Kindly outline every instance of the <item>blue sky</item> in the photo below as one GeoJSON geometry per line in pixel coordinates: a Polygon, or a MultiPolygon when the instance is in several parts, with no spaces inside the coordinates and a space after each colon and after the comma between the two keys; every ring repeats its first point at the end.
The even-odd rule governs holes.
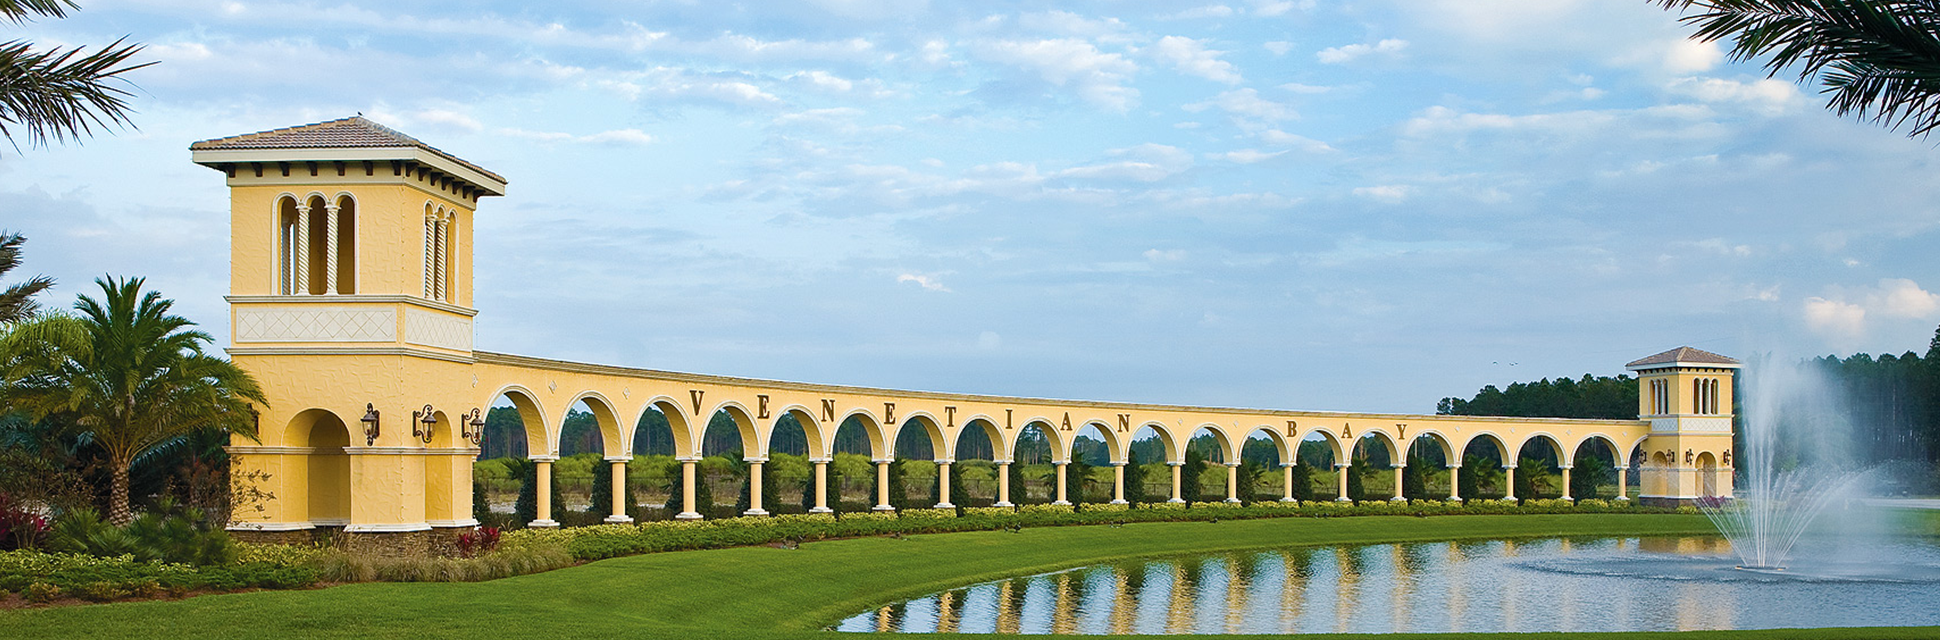
{"type": "Polygon", "coordinates": [[[1689,42],[1674,16],[1642,1],[1541,1],[938,3],[862,0],[756,3],[307,3],[101,0],[67,19],[4,29],[42,44],[100,44],[128,34],[159,64],[134,74],[138,127],[71,146],[0,151],[0,226],[30,235],[27,268],[61,279],[48,303],[65,304],[100,273],[144,275],[195,320],[226,336],[227,202],[220,174],[188,163],[189,142],[361,113],[508,176],[510,194],[483,203],[477,229],[478,345],[493,351],[710,373],[952,391],[1302,409],[1431,412],[1437,399],[1515,380],[1620,372],[1625,361],[1684,344],[1735,355],[1922,351],[1940,319],[1940,182],[1933,144],[1828,114],[1817,93],[1725,61],[1717,47],[1689,42]]]}

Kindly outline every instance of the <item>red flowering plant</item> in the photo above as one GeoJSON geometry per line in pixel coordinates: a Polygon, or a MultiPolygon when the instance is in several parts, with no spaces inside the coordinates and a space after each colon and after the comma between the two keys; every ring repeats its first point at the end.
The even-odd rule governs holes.
{"type": "Polygon", "coordinates": [[[37,547],[46,536],[50,528],[50,524],[46,517],[30,509],[7,493],[0,493],[0,550],[27,549],[37,547]]]}
{"type": "Polygon", "coordinates": [[[501,535],[500,529],[488,526],[479,528],[471,532],[460,534],[455,542],[461,556],[467,558],[492,551],[498,546],[501,535]]]}

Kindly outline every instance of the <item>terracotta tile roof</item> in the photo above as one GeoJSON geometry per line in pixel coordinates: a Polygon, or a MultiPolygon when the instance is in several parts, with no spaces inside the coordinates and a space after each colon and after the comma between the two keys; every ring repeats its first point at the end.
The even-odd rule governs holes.
{"type": "Polygon", "coordinates": [[[1628,363],[1626,368],[1633,368],[1682,363],[1733,365],[1741,364],[1738,360],[1725,356],[1689,347],[1680,347],[1628,363]]]}
{"type": "Polygon", "coordinates": [[[309,149],[318,148],[360,148],[413,147],[429,151],[439,156],[502,182],[504,178],[490,171],[427,144],[415,138],[369,120],[360,115],[341,119],[195,142],[190,146],[191,150],[309,149]]]}

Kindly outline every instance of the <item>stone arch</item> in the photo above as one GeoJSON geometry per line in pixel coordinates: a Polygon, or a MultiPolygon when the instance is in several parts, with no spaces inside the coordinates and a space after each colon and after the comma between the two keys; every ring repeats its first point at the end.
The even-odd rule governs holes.
{"type": "Polygon", "coordinates": [[[1429,429],[1416,432],[1414,437],[1409,439],[1409,449],[1412,450],[1413,446],[1424,438],[1428,439],[1441,450],[1445,464],[1460,464],[1460,459],[1456,454],[1452,444],[1448,437],[1436,430],[1429,429]]]}
{"type": "Polygon", "coordinates": [[[1016,453],[1021,451],[1020,443],[1026,431],[1035,429],[1043,436],[1048,446],[1050,459],[1044,462],[1054,462],[1068,459],[1069,451],[1068,447],[1059,436],[1056,422],[1042,417],[1034,417],[1023,421],[1024,424],[1007,438],[1006,449],[1016,453]]]}
{"type": "Polygon", "coordinates": [[[351,472],[350,459],[345,448],[352,444],[350,429],[340,417],[326,409],[314,408],[297,413],[286,428],[286,444],[309,449],[301,469],[302,479],[291,478],[286,480],[286,494],[297,499],[291,501],[291,508],[304,515],[304,519],[314,526],[344,526],[348,524],[352,509],[351,472]]]}
{"type": "Polygon", "coordinates": [[[831,443],[833,443],[835,432],[839,432],[841,426],[854,418],[869,440],[871,460],[890,460],[893,454],[887,437],[884,432],[883,427],[878,417],[868,410],[859,408],[854,409],[843,415],[842,419],[836,422],[837,428],[832,431],[831,443]]]}
{"type": "Polygon", "coordinates": [[[328,232],[331,225],[327,215],[327,199],[321,192],[313,192],[305,196],[302,206],[307,207],[309,212],[307,216],[307,245],[302,248],[302,257],[307,276],[307,288],[302,289],[299,293],[317,295],[329,293],[327,286],[327,268],[329,264],[327,249],[330,243],[328,232]]]}
{"type": "Polygon", "coordinates": [[[556,433],[546,421],[545,414],[536,394],[523,386],[514,384],[502,387],[486,399],[486,407],[497,405],[496,400],[501,397],[507,398],[518,412],[527,438],[527,447],[528,457],[539,456],[548,456],[556,454],[556,433]]]}
{"type": "Polygon", "coordinates": [[[931,460],[944,460],[951,459],[953,452],[950,441],[946,439],[940,426],[935,418],[921,411],[905,414],[895,427],[892,439],[892,456],[901,456],[904,452],[895,449],[894,443],[900,441],[903,431],[913,424],[919,427],[928,438],[931,446],[931,460]]]}
{"type": "MultiPolygon", "coordinates": [[[[1381,445],[1385,447],[1390,466],[1405,463],[1405,452],[1393,436],[1380,428],[1364,430],[1354,438],[1354,451],[1358,452],[1364,444],[1371,440],[1377,441],[1381,445]]],[[[1351,463],[1354,454],[1350,452],[1348,459],[1351,463]]]]}
{"type": "MultiPolygon", "coordinates": [[[[767,445],[765,434],[757,428],[757,424],[753,417],[754,413],[737,401],[729,400],[717,404],[707,413],[709,425],[702,425],[702,437],[705,437],[705,431],[712,422],[715,415],[725,413],[733,423],[741,441],[742,453],[744,457],[764,457],[767,445]]],[[[706,455],[706,451],[701,451],[702,455],[706,455]]]]}
{"type": "Polygon", "coordinates": [[[767,429],[769,443],[763,446],[764,456],[768,453],[772,443],[775,426],[783,416],[792,416],[808,442],[807,455],[811,460],[832,457],[833,433],[824,434],[822,426],[814,417],[813,412],[808,408],[798,404],[783,407],[776,411],[774,419],[767,429]]]}
{"type": "Polygon", "coordinates": [[[1095,430],[1099,435],[1107,450],[1107,458],[1109,463],[1120,463],[1125,462],[1125,452],[1129,442],[1121,441],[1113,426],[1102,420],[1093,419],[1086,421],[1073,432],[1072,441],[1074,445],[1078,436],[1083,435],[1089,430],[1095,430]]]}
{"type": "Polygon", "coordinates": [[[1492,432],[1482,431],[1472,435],[1461,444],[1460,456],[1465,459],[1472,447],[1478,444],[1492,446],[1500,462],[1504,464],[1514,464],[1513,458],[1504,440],[1492,432]]]}
{"type": "Polygon", "coordinates": [[[1592,433],[1581,437],[1571,448],[1570,463],[1572,467],[1572,483],[1580,483],[1585,486],[1587,495],[1579,495],[1575,486],[1571,486],[1569,495],[1577,499],[1594,498],[1598,497],[1595,490],[1603,485],[1596,476],[1602,474],[1593,466],[1582,465],[1582,461],[1599,458],[1592,453],[1594,449],[1592,445],[1600,446],[1608,452],[1609,469],[1616,475],[1617,488],[1620,495],[1624,485],[1624,453],[1612,439],[1602,433],[1592,433]]]}
{"type": "Polygon", "coordinates": [[[1208,460],[1209,463],[1222,463],[1236,460],[1238,456],[1238,450],[1233,438],[1227,433],[1225,428],[1218,424],[1209,422],[1200,425],[1193,430],[1186,443],[1189,449],[1191,441],[1199,436],[1200,431],[1205,431],[1214,437],[1215,449],[1222,456],[1218,461],[1208,460]]]}
{"type": "Polygon", "coordinates": [[[1161,443],[1164,459],[1146,462],[1183,462],[1184,458],[1183,446],[1177,441],[1172,433],[1164,424],[1157,422],[1148,422],[1143,424],[1128,438],[1125,446],[1128,452],[1133,443],[1143,440],[1142,435],[1148,431],[1152,432],[1161,443]]]}
{"type": "Polygon", "coordinates": [[[1297,464],[1299,459],[1298,450],[1299,444],[1309,441],[1312,436],[1319,435],[1327,448],[1335,465],[1342,464],[1348,460],[1348,454],[1345,443],[1330,429],[1323,426],[1311,426],[1303,428],[1296,424],[1290,428],[1297,436],[1294,441],[1295,453],[1293,457],[1297,464]]]}
{"type": "Polygon", "coordinates": [[[998,462],[1009,461],[1011,453],[1008,449],[1001,429],[996,425],[994,420],[981,414],[969,416],[959,429],[955,441],[952,445],[952,456],[961,447],[963,438],[974,430],[980,430],[988,440],[992,449],[992,460],[998,462]]]}
{"type": "MultiPolygon", "coordinates": [[[[662,395],[648,399],[634,415],[644,419],[646,413],[650,410],[656,411],[662,415],[668,424],[673,443],[673,454],[678,459],[691,459],[699,457],[698,435],[690,422],[679,401],[669,396],[662,395]]],[[[634,440],[638,434],[628,436],[628,451],[632,452],[634,440]]],[[[636,420],[635,431],[639,429],[639,420],[636,420]]]]}
{"type": "Polygon", "coordinates": [[[1260,425],[1245,434],[1241,441],[1241,451],[1243,455],[1245,442],[1252,439],[1255,434],[1265,433],[1270,441],[1275,445],[1275,449],[1279,457],[1279,464],[1286,464],[1292,461],[1296,455],[1293,448],[1277,428],[1267,425],[1260,425]]]}
{"type": "Polygon", "coordinates": [[[278,295],[294,295],[298,293],[296,283],[297,261],[301,255],[298,228],[300,216],[297,210],[299,199],[294,193],[285,192],[277,196],[273,221],[276,246],[274,254],[275,266],[272,271],[276,279],[271,289],[278,295]]]}
{"type": "MultiPolygon", "coordinates": [[[[582,402],[593,415],[601,434],[602,453],[607,456],[621,455],[630,450],[631,430],[622,429],[618,417],[618,413],[613,403],[599,392],[590,390],[581,392],[567,402],[565,410],[568,414],[582,402]]],[[[563,431],[566,414],[562,414],[559,423],[563,431]]]]}
{"type": "Polygon", "coordinates": [[[1541,443],[1546,444],[1550,447],[1550,451],[1555,455],[1558,465],[1566,466],[1571,464],[1570,452],[1563,447],[1559,439],[1549,433],[1538,431],[1526,435],[1516,448],[1516,454],[1519,458],[1526,447],[1533,443],[1541,443]]]}

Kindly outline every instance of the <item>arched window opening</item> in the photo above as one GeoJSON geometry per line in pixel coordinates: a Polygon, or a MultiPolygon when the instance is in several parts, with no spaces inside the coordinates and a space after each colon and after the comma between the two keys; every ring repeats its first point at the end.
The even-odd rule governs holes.
{"type": "Polygon", "coordinates": [[[332,217],[337,231],[331,235],[335,247],[330,253],[335,259],[335,267],[332,271],[334,281],[331,288],[334,293],[343,294],[355,294],[357,290],[356,201],[348,194],[339,196],[332,217]]]}
{"type": "Polygon", "coordinates": [[[277,250],[277,276],[276,293],[280,295],[293,295],[297,289],[298,253],[297,247],[303,246],[300,240],[300,216],[295,199],[288,197],[280,198],[277,205],[278,227],[277,250]]]}
{"type": "Polygon", "coordinates": [[[335,261],[330,252],[335,224],[334,220],[328,213],[326,202],[321,196],[313,196],[298,210],[304,220],[303,228],[306,233],[303,245],[305,249],[302,268],[298,272],[299,278],[305,282],[298,288],[300,292],[315,295],[329,293],[332,270],[335,261]]]}

